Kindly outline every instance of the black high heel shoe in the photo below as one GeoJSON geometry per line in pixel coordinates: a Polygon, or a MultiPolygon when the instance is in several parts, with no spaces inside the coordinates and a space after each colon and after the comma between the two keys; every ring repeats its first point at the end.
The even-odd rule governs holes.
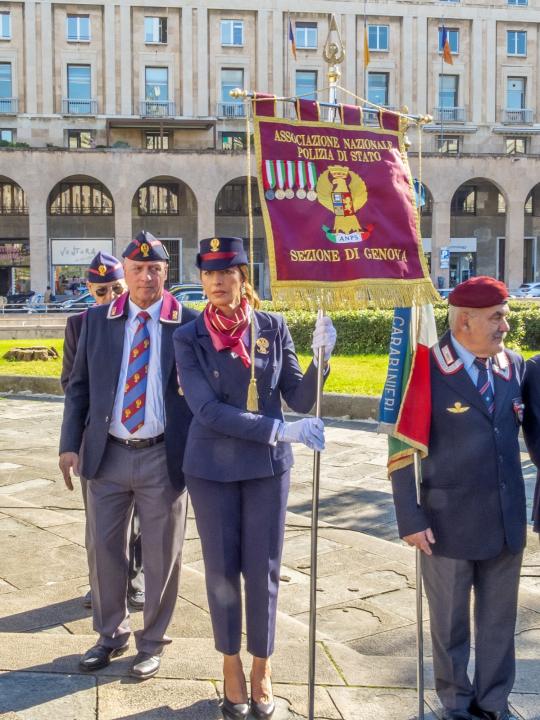
{"type": "Polygon", "coordinates": [[[246,720],[250,711],[249,703],[233,703],[226,697],[225,681],[224,683],[223,694],[223,700],[221,706],[221,710],[225,720],[246,720]]]}
{"type": "Polygon", "coordinates": [[[273,697],[269,703],[257,702],[253,699],[253,695],[251,695],[251,711],[254,717],[260,720],[270,720],[275,710],[275,703],[273,697]]]}

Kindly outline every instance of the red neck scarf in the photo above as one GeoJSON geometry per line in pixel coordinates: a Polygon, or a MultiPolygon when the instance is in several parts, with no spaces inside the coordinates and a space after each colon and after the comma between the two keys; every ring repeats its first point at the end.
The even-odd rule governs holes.
{"type": "Polygon", "coordinates": [[[239,356],[245,367],[250,367],[251,363],[250,355],[243,342],[242,338],[250,323],[251,316],[249,303],[246,298],[242,298],[240,305],[232,317],[228,317],[212,303],[208,303],[203,313],[204,321],[216,351],[230,350],[239,356]]]}

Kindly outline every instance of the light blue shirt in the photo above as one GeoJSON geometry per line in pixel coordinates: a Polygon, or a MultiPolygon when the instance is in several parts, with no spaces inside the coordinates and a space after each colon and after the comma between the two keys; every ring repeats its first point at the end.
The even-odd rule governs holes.
{"type": "Polygon", "coordinates": [[[143,310],[129,299],[129,306],[128,317],[125,324],[125,329],[122,362],[109,432],[116,437],[123,439],[144,439],[154,437],[163,433],[165,424],[165,414],[162,389],[161,356],[161,325],[159,321],[162,303],[162,298],[145,310],[151,315],[147,323],[150,336],[150,357],[147,381],[144,425],[134,433],[130,433],[121,421],[125,386],[132,342],[139,323],[136,315],[143,310]]]}
{"type": "MultiPolygon", "coordinates": [[[[476,356],[457,341],[455,337],[451,333],[451,340],[458,357],[463,361],[464,367],[476,388],[479,373],[479,369],[474,363],[476,356]]],[[[488,377],[492,389],[494,392],[494,383],[491,363],[488,364],[488,377]]]]}

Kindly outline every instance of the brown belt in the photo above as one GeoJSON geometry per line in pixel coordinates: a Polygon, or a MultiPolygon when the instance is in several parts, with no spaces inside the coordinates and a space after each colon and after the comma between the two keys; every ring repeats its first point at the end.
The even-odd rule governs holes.
{"type": "Polygon", "coordinates": [[[107,434],[110,441],[131,449],[141,449],[150,447],[164,441],[164,435],[163,433],[159,435],[151,438],[141,439],[134,439],[132,440],[119,438],[111,434],[107,434]]]}

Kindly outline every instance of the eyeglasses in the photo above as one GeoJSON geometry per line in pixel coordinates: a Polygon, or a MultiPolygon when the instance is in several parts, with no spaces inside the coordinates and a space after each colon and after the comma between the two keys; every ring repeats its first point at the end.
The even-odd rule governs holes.
{"type": "Polygon", "coordinates": [[[101,287],[97,288],[94,292],[99,297],[103,297],[107,295],[110,288],[114,294],[118,296],[123,294],[125,288],[121,284],[117,284],[110,287],[101,287]]]}

